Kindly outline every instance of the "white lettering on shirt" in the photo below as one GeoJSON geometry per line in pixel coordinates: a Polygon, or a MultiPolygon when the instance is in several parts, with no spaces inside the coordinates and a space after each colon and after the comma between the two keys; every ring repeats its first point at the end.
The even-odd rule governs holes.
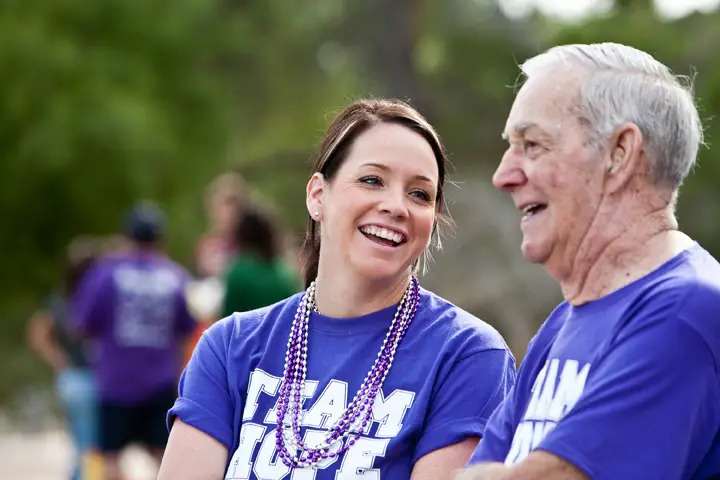
{"type": "Polygon", "coordinates": [[[522,420],[517,426],[509,452],[505,460],[506,464],[510,465],[520,462],[530,454],[553,428],[562,420],[575,405],[583,393],[591,366],[588,362],[580,369],[578,361],[570,359],[565,361],[561,366],[559,359],[552,359],[546,363],[538,374],[533,385],[531,398],[522,420]],[[558,371],[561,375],[558,381],[558,371]]]}
{"type": "MultiPolygon", "coordinates": [[[[257,412],[259,402],[263,395],[277,397],[282,378],[273,376],[257,368],[251,373],[245,404],[239,444],[231,459],[225,480],[246,480],[254,476],[266,480],[280,480],[287,477],[291,480],[314,480],[318,471],[336,463],[340,457],[343,461],[335,476],[336,480],[365,479],[380,480],[380,470],[372,468],[375,458],[384,456],[391,438],[399,433],[408,410],[413,404],[415,393],[398,389],[386,396],[379,390],[373,407],[372,420],[349,450],[339,457],[325,459],[314,468],[297,468],[290,470],[277,455],[275,426],[277,419],[276,405],[263,418],[264,426],[251,421],[257,412]],[[369,436],[373,423],[379,425],[374,437],[369,436]]],[[[348,383],[332,378],[315,401],[303,412],[301,424],[305,428],[304,441],[309,445],[316,445],[322,441],[328,428],[342,415],[348,404],[348,383]]],[[[312,380],[306,380],[302,397],[305,400],[314,396],[319,382],[312,380]]],[[[341,448],[337,442],[332,448],[336,451],[341,448]]]]}

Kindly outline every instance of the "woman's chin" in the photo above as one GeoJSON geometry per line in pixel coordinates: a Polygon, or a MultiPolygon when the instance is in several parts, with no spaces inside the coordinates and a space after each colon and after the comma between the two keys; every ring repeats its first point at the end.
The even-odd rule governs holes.
{"type": "Polygon", "coordinates": [[[369,260],[370,261],[361,262],[357,265],[356,270],[358,275],[372,281],[389,281],[409,273],[409,269],[404,265],[397,262],[382,261],[382,260],[377,261],[369,260]]]}

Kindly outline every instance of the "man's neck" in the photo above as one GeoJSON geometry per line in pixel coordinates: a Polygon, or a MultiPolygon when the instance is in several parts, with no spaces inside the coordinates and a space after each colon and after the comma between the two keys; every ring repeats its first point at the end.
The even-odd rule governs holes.
{"type": "Polygon", "coordinates": [[[150,255],[158,253],[160,251],[158,243],[146,243],[134,241],[132,245],[134,252],[143,255],[150,255]]]}
{"type": "Polygon", "coordinates": [[[569,275],[558,280],[566,300],[573,305],[580,305],[603,297],[645,276],[693,244],[693,240],[677,229],[677,224],[670,207],[665,209],[638,216],[629,215],[620,222],[608,222],[606,228],[587,238],[576,254],[569,275]]]}

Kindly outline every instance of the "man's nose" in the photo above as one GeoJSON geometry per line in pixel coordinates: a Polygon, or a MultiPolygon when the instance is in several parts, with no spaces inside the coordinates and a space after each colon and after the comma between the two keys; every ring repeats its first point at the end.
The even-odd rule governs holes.
{"type": "Polygon", "coordinates": [[[517,187],[524,184],[527,180],[525,173],[521,167],[521,160],[518,155],[508,149],[503,156],[492,178],[493,185],[498,189],[504,191],[511,191],[517,187]]]}

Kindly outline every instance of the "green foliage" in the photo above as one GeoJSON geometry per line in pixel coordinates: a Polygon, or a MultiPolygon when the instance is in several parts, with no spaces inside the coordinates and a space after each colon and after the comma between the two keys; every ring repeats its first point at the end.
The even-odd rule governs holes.
{"type": "Polygon", "coordinates": [[[221,55],[234,55],[210,27],[223,15],[218,6],[201,0],[180,0],[170,10],[160,2],[114,0],[90,4],[76,0],[5,2],[0,21],[0,84],[4,100],[0,105],[0,155],[3,173],[0,177],[0,205],[6,206],[0,218],[0,240],[5,254],[0,282],[0,305],[9,333],[0,338],[2,357],[14,356],[22,338],[22,327],[31,302],[37,305],[42,292],[55,284],[65,245],[72,236],[81,233],[115,232],[119,227],[121,214],[137,197],[151,197],[167,203],[193,184],[187,180],[208,175],[214,170],[200,159],[220,157],[232,124],[232,92],[227,81],[211,69],[221,55]]]}
{"type": "MultiPolygon", "coordinates": [[[[111,0],[89,4],[79,0],[3,2],[0,20],[0,87],[4,93],[0,108],[0,206],[0,243],[3,253],[0,280],[0,314],[4,320],[0,344],[0,362],[7,366],[0,378],[0,404],[17,385],[31,379],[38,363],[27,358],[24,345],[25,320],[59,280],[67,241],[78,234],[118,232],[123,212],[139,198],[153,198],[162,204],[170,216],[169,252],[188,264],[194,242],[205,227],[201,196],[206,183],[219,171],[233,167],[266,169],[258,185],[274,194],[273,185],[289,185],[287,178],[299,179],[307,175],[306,153],[289,168],[284,164],[267,172],[267,159],[285,151],[308,150],[325,122],[322,113],[345,102],[352,79],[335,65],[320,68],[316,59],[318,46],[325,42],[325,25],[339,20],[338,3],[328,0],[316,2],[311,10],[282,1],[230,2],[215,0],[179,0],[170,4],[137,0],[111,0]],[[278,182],[267,181],[271,174],[277,175],[278,182]]],[[[293,199],[303,190],[294,182],[293,199]]]]}
{"type": "MultiPolygon", "coordinates": [[[[505,147],[499,137],[514,94],[518,62],[556,43],[616,40],[647,50],[682,74],[698,69],[697,90],[706,119],[720,108],[720,64],[714,60],[720,15],[696,16],[667,24],[648,13],[647,1],[625,2],[612,15],[567,27],[537,17],[513,23],[502,16],[492,0],[427,0],[381,1],[317,0],[313,2],[204,0],[149,1],[5,0],[0,10],[0,178],[0,316],[3,320],[0,346],[0,405],[20,385],[42,377],[38,362],[26,354],[23,337],[26,319],[58,281],[65,244],[77,234],[117,232],[122,214],[139,197],[159,200],[170,218],[169,252],[187,265],[195,242],[205,227],[201,196],[206,183],[218,172],[232,168],[242,171],[257,191],[272,200],[289,227],[299,233],[306,219],[302,198],[310,156],[331,115],[354,98],[371,95],[408,96],[438,128],[451,153],[453,180],[489,173],[496,165],[505,147]]],[[[701,152],[700,165],[681,195],[680,214],[684,227],[716,253],[720,252],[720,234],[713,209],[720,176],[713,149],[701,152]]],[[[707,130],[710,144],[718,128],[710,121],[707,130]]]]}

